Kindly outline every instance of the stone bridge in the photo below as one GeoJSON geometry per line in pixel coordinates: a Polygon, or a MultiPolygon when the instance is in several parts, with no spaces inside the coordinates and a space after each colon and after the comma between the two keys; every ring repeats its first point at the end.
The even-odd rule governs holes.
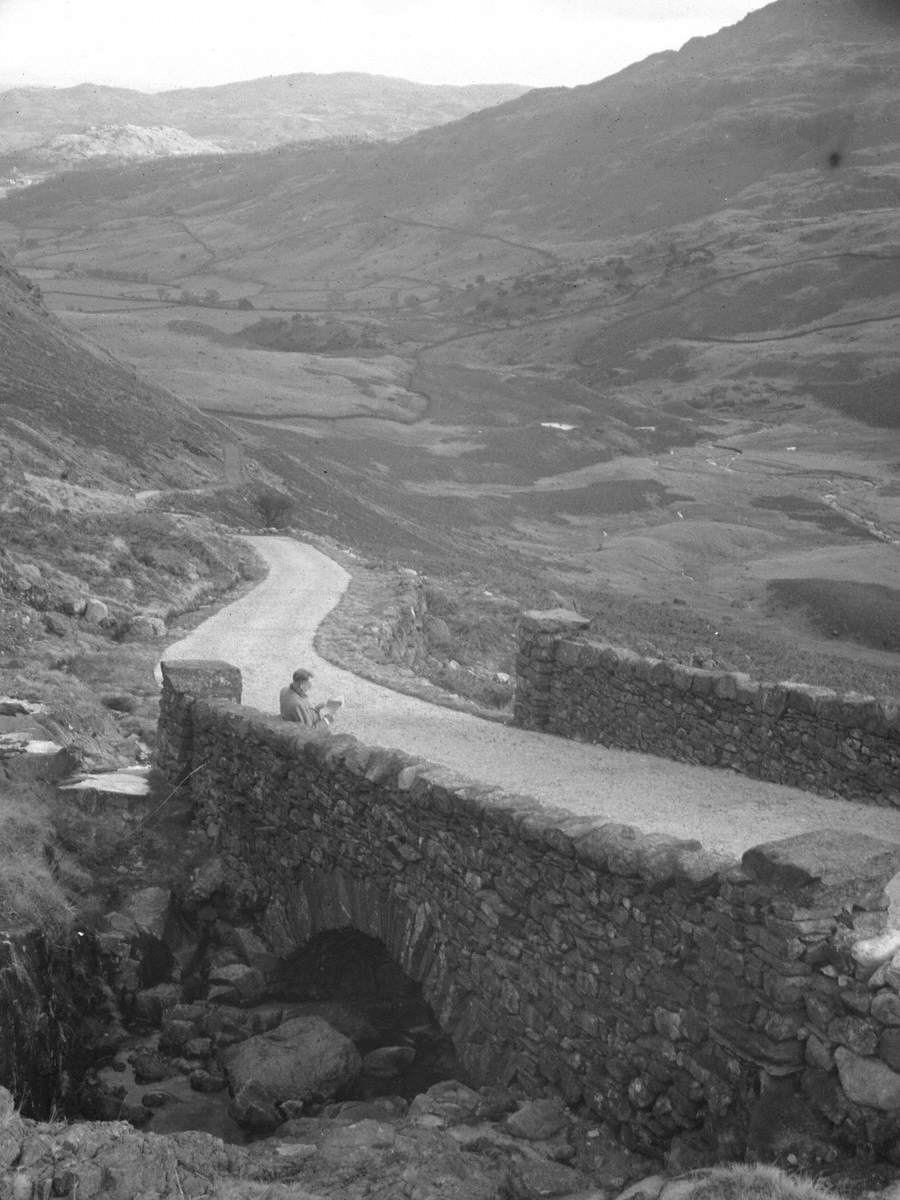
{"type": "Polygon", "coordinates": [[[722,861],[699,845],[542,806],[525,795],[510,795],[395,751],[366,747],[352,737],[304,730],[240,705],[241,673],[224,662],[164,663],[157,765],[170,783],[190,788],[196,820],[225,865],[228,886],[255,917],[273,952],[284,957],[319,932],[351,926],[378,939],[421,989],[475,1084],[516,1081],[533,1094],[551,1089],[611,1122],[629,1145],[660,1150],[678,1133],[746,1127],[763,1113],[777,1128],[801,1108],[811,1136],[844,1144],[894,1145],[900,1104],[900,954],[900,931],[893,928],[888,896],[900,865],[900,845],[825,831],[753,848],[738,862],[722,861]]]}

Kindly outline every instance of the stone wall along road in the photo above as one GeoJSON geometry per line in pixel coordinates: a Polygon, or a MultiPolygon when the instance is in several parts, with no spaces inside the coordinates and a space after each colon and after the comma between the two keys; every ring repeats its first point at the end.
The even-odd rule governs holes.
{"type": "MultiPolygon", "coordinates": [[[[246,538],[268,565],[269,575],[256,588],[206,621],[189,636],[166,650],[166,660],[221,659],[240,667],[244,680],[243,703],[269,714],[277,713],[277,694],[297,665],[308,665],[314,672],[313,700],[342,694],[346,702],[337,727],[374,746],[399,749],[508,792],[525,793],[547,805],[680,838],[696,838],[707,848],[737,858],[751,846],[825,828],[855,833],[860,827],[860,810],[850,803],[743,777],[735,772],[677,763],[650,755],[583,744],[548,734],[518,729],[428,703],[369,682],[322,660],[312,648],[317,626],[341,598],[350,577],[324,553],[286,536],[246,538]]],[[[865,813],[865,832],[884,841],[900,842],[900,813],[872,808],[865,813]]]]}

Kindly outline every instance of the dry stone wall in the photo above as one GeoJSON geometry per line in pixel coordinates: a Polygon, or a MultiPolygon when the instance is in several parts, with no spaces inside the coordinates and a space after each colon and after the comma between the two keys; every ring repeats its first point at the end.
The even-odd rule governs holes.
{"type": "Polygon", "coordinates": [[[677,760],[734,769],[748,776],[875,805],[900,805],[900,700],[887,701],[796,683],[761,683],[744,674],[696,669],[636,654],[586,637],[587,620],[564,610],[525,613],[519,625],[515,724],[605,745],[638,750],[677,760]]]}
{"type": "Polygon", "coordinates": [[[165,664],[160,742],[183,750],[167,759],[171,780],[187,776],[197,817],[241,902],[254,908],[269,944],[281,956],[325,929],[351,926],[380,939],[422,991],[455,1044],[472,1083],[516,1080],[534,1093],[550,1087],[613,1123],[628,1145],[660,1150],[678,1133],[765,1126],[783,1138],[788,1112],[803,1111],[803,1136],[819,1145],[895,1144],[900,1110],[900,933],[892,929],[886,890],[900,868],[900,848],[863,836],[807,835],[753,849],[737,864],[714,859],[701,845],[584,818],[463,779],[400,752],[366,747],[352,737],[304,730],[215,696],[217,681],[227,697],[235,681],[222,664],[165,664]]]}

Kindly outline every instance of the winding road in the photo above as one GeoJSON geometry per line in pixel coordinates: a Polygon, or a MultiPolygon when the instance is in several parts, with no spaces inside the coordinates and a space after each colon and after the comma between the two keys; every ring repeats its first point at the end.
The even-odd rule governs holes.
{"type": "Polygon", "coordinates": [[[165,659],[219,658],[241,667],[244,683],[243,702],[270,714],[277,713],[277,694],[298,664],[314,671],[313,701],[341,694],[346,701],[336,727],[368,744],[399,749],[482,783],[534,797],[543,804],[676,837],[697,838],[706,848],[738,857],[750,846],[821,828],[860,832],[900,844],[900,812],[855,804],[746,778],[734,772],[682,764],[640,753],[608,749],[542,733],[529,732],[428,703],[362,679],[321,659],[312,648],[317,626],[339,601],[350,579],[344,569],[318,550],[287,537],[246,537],[267,564],[270,573],[257,587],[201,624],[192,634],[168,648],[165,659]]]}

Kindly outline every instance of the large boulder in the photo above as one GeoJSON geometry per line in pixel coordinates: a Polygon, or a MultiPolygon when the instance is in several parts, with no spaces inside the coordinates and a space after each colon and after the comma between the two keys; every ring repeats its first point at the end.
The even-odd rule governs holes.
{"type": "Polygon", "coordinates": [[[360,1056],[353,1042],[320,1018],[313,1016],[291,1018],[270,1032],[252,1037],[226,1050],[222,1058],[232,1091],[236,1096],[254,1083],[259,1087],[252,1092],[257,1097],[263,1093],[273,1104],[289,1100],[325,1100],[333,1098],[358,1076],[361,1068],[360,1056]]]}

